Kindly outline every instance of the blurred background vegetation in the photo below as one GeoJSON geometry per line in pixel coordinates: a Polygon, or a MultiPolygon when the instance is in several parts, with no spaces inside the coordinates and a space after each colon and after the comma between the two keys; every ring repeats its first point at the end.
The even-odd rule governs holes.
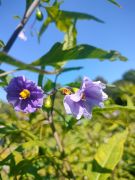
{"type": "MultiPolygon", "coordinates": [[[[108,85],[105,90],[109,97],[105,104],[104,108],[95,107],[92,113],[93,115],[91,120],[84,119],[78,120],[71,116],[65,114],[63,106],[63,99],[64,97],[58,89],[64,86],[57,83],[58,76],[64,73],[75,70],[78,72],[83,66],[76,66],[73,62],[71,67],[66,66],[67,62],[73,60],[78,65],[78,60],[90,60],[97,59],[101,61],[107,60],[111,62],[117,60],[122,62],[128,59],[115,50],[105,50],[89,44],[80,44],[77,40],[78,21],[83,20],[91,20],[97,23],[103,23],[103,21],[95,16],[85,13],[73,11],[69,11],[61,9],[62,1],[54,0],[26,0],[24,13],[21,17],[17,15],[13,18],[20,21],[10,38],[4,35],[4,39],[0,39],[0,63],[2,63],[0,71],[0,85],[1,89],[6,87],[13,76],[12,73],[15,72],[20,75],[24,74],[28,71],[28,77],[32,78],[32,71],[38,74],[33,76],[35,82],[35,76],[38,80],[38,85],[42,87],[45,93],[49,96],[45,100],[44,107],[31,114],[26,114],[19,112],[15,112],[12,106],[4,101],[0,100],[0,179],[5,180],[63,180],[67,179],[88,180],[135,180],[135,98],[135,70],[133,69],[124,73],[122,78],[109,85],[107,81],[103,76],[96,77],[95,81],[99,80],[108,85]],[[27,41],[31,46],[24,46],[26,51],[20,51],[14,45],[15,57],[12,57],[12,53],[8,54],[16,39],[20,36],[20,31],[23,35],[22,41],[27,39],[24,27],[33,12],[34,21],[30,26],[30,33],[34,32],[36,40],[40,41],[45,34],[54,42],[45,46],[48,48],[44,51],[44,42],[38,50],[37,46],[33,45],[33,41],[27,41]],[[52,30],[50,35],[46,34],[49,25],[53,29],[57,28],[57,34],[62,33],[61,39],[56,41],[52,38],[56,32],[52,30]],[[60,146],[55,136],[57,131],[60,136],[59,139],[64,149],[62,152],[60,146]],[[35,32],[34,25],[37,20],[40,25],[38,32],[35,32]],[[74,176],[68,172],[67,163],[70,166],[74,176]],[[49,119],[49,112],[54,118],[50,124],[49,119]],[[24,56],[24,61],[20,60],[22,53],[24,56]],[[49,74],[54,74],[54,82],[49,74]],[[11,69],[11,66],[15,66],[17,69],[11,69]],[[27,61],[28,58],[33,59],[32,61],[27,61]],[[54,99],[54,106],[51,106],[54,99]],[[43,50],[42,54],[40,50],[43,50]]],[[[79,88],[83,77],[79,77],[72,82],[64,85],[65,86],[79,88]]],[[[118,7],[122,7],[114,0],[105,1],[118,7]]],[[[111,27],[113,33],[109,32],[109,41],[111,42],[114,36],[114,29],[111,27]]],[[[106,72],[107,66],[104,61],[104,68],[100,65],[101,72],[106,72]]],[[[122,39],[120,46],[127,43],[122,39]]],[[[108,39],[105,31],[105,37],[101,36],[104,40],[108,39]]],[[[86,61],[82,61],[85,68],[87,65],[86,61]]],[[[5,1],[0,1],[1,8],[5,1]]],[[[98,66],[90,65],[93,69],[98,66]]],[[[18,8],[11,3],[18,11],[18,8]]],[[[7,13],[7,8],[3,13],[7,13]]],[[[45,37],[45,43],[48,41],[45,37]]],[[[97,42],[103,39],[99,38],[97,42]]],[[[116,73],[114,68],[113,73],[116,73]]],[[[129,49],[132,51],[131,46],[129,49]]],[[[107,47],[110,47],[105,43],[107,47]]]]}
{"type": "MultiPolygon", "coordinates": [[[[57,150],[58,148],[47,120],[47,108],[45,112],[40,111],[27,115],[19,112],[15,112],[9,104],[0,101],[0,145],[0,157],[1,179],[37,179],[41,180],[66,179],[64,175],[65,171],[62,160],[68,156],[68,161],[70,162],[72,169],[76,176],[76,179],[82,179],[87,180],[91,179],[91,169],[93,165],[100,170],[101,167],[93,161],[93,159],[100,145],[107,142],[110,137],[118,132],[122,132],[125,127],[129,129],[128,137],[125,143],[123,156],[117,165],[111,173],[109,180],[134,180],[135,178],[135,111],[133,107],[135,106],[135,70],[130,70],[123,75],[122,79],[116,81],[112,84],[107,86],[106,91],[110,98],[105,103],[105,108],[101,109],[97,108],[93,109],[93,116],[91,120],[82,119],[78,121],[71,116],[65,116],[65,112],[63,108],[63,98],[58,91],[55,102],[54,119],[56,126],[61,138],[66,153],[62,156],[57,150]]],[[[80,86],[81,76],[69,86],[80,86]]],[[[50,91],[51,79],[45,85],[45,90],[49,92],[50,91]]],[[[107,83],[103,77],[97,77],[96,80],[100,80],[103,82],[107,83]]],[[[108,173],[107,171],[102,169],[102,172],[108,173]]],[[[57,87],[61,87],[59,83],[57,87]]]]}

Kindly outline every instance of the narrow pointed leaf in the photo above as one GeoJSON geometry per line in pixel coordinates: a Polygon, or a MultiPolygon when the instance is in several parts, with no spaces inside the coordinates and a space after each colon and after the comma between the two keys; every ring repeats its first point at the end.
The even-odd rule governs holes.
{"type": "Polygon", "coordinates": [[[40,41],[40,38],[47,28],[52,21],[53,20],[49,17],[47,17],[47,18],[43,23],[39,31],[38,37],[40,41]]]}
{"type": "Polygon", "coordinates": [[[48,16],[46,20],[44,22],[40,29],[39,34],[39,39],[41,36],[45,31],[48,26],[51,22],[54,22],[59,30],[66,33],[67,31],[68,33],[69,29],[71,26],[73,22],[73,20],[92,20],[96,21],[100,23],[102,23],[104,22],[100,19],[92,15],[84,13],[74,12],[59,10],[59,6],[58,5],[54,5],[56,6],[48,7],[45,8],[48,14],[48,16]]]}
{"type": "Polygon", "coordinates": [[[46,9],[48,13],[52,18],[52,20],[53,18],[55,22],[56,19],[68,18],[66,19],[73,19],[88,20],[94,20],[98,22],[102,23],[104,22],[100,19],[92,15],[84,13],[75,12],[69,11],[59,10],[58,7],[54,6],[50,7],[46,7],[46,9]]]}
{"type": "Polygon", "coordinates": [[[120,5],[114,0],[107,0],[110,2],[119,7],[121,7],[121,5],[120,5]]]}
{"type": "Polygon", "coordinates": [[[5,45],[3,41],[1,39],[0,42],[0,50],[2,47],[3,49],[5,45]]]}
{"type": "Polygon", "coordinates": [[[104,23],[104,21],[94,16],[89,14],[76,12],[64,11],[60,11],[61,15],[61,16],[65,16],[65,17],[73,19],[86,20],[92,20],[96,21],[100,23],[104,23]]]}

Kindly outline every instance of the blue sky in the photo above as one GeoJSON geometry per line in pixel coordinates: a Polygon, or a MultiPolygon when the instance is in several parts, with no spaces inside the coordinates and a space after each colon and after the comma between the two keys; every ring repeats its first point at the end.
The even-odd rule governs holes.
{"type": "MultiPolygon", "coordinates": [[[[84,0],[86,1],[78,0],[65,0],[65,1],[60,8],[64,10],[82,12],[94,15],[99,18],[105,21],[105,24],[98,23],[93,21],[78,21],[77,26],[78,31],[78,35],[77,40],[78,44],[89,44],[101,48],[108,50],[117,50],[121,52],[124,56],[128,57],[128,62],[122,62],[118,61],[112,62],[107,61],[101,62],[98,60],[88,60],[70,61],[65,67],[79,66],[83,66],[84,68],[83,70],[66,73],[60,76],[59,80],[62,84],[71,82],[79,76],[88,76],[93,79],[99,75],[104,77],[110,83],[116,80],[121,78],[122,74],[126,71],[130,69],[135,69],[135,52],[134,48],[135,44],[135,38],[134,34],[135,30],[135,25],[134,21],[135,13],[135,1],[133,0],[128,1],[122,0],[118,0],[119,4],[121,4],[122,8],[118,8],[105,0],[84,0]]],[[[28,23],[25,28],[28,39],[26,42],[23,41],[18,38],[16,41],[9,54],[25,62],[30,63],[38,58],[47,52],[56,41],[62,42],[64,34],[56,29],[55,25],[51,25],[44,34],[40,44],[37,41],[36,33],[33,38],[30,34],[30,27],[34,20],[35,16],[33,15],[30,19],[28,23]]],[[[19,22],[19,20],[14,20],[13,16],[17,15],[22,16],[24,12],[25,6],[25,0],[3,0],[0,9],[0,38],[6,43],[12,33],[19,22]]],[[[15,76],[20,75],[24,75],[29,78],[37,82],[37,74],[26,71],[21,71],[14,74],[15,76]]],[[[15,69],[15,67],[10,66],[3,64],[1,68],[8,71],[9,70],[15,69]]],[[[40,21],[35,23],[34,29],[38,30],[41,25],[40,21]]],[[[3,92],[1,89],[2,94],[3,96],[3,92]]]]}

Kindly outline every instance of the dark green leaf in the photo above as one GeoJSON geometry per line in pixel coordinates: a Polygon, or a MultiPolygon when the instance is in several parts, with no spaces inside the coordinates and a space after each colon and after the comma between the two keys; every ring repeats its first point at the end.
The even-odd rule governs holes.
{"type": "Polygon", "coordinates": [[[88,20],[92,20],[102,23],[103,23],[105,22],[100,19],[94,16],[89,14],[76,12],[64,11],[59,11],[60,14],[63,18],[63,16],[67,18],[73,19],[88,20]]]}
{"type": "Polygon", "coordinates": [[[0,82],[0,88],[1,86],[5,86],[8,85],[4,82],[0,82]]]}
{"type": "Polygon", "coordinates": [[[49,17],[47,17],[47,18],[42,25],[39,31],[38,38],[39,36],[39,41],[41,36],[43,33],[44,33],[48,26],[52,21],[53,20],[49,17]]]}
{"type": "Polygon", "coordinates": [[[97,18],[94,16],[89,14],[76,12],[65,11],[59,10],[59,5],[57,4],[51,7],[46,7],[46,12],[47,10],[48,16],[46,20],[45,20],[40,30],[39,35],[39,39],[44,32],[48,26],[51,22],[54,22],[60,31],[65,32],[65,33],[69,31],[69,29],[73,23],[73,20],[92,20],[102,23],[104,22],[98,18],[97,18]]]}
{"type": "Polygon", "coordinates": [[[107,0],[110,2],[119,7],[122,7],[114,0],[107,0]]]}
{"type": "Polygon", "coordinates": [[[88,14],[75,12],[64,11],[60,10],[59,9],[57,6],[54,6],[50,7],[46,7],[46,12],[47,10],[48,16],[50,16],[51,17],[53,22],[55,22],[56,25],[60,31],[64,32],[68,32],[69,27],[70,27],[73,22],[71,21],[76,20],[80,20],[78,19],[85,20],[83,19],[90,20],[94,20],[101,23],[102,21],[103,23],[103,21],[99,19],[94,16],[88,14]]]}
{"type": "Polygon", "coordinates": [[[21,17],[17,15],[12,17],[17,20],[21,20],[21,17]]]}
{"type": "Polygon", "coordinates": [[[48,91],[52,90],[52,89],[54,86],[54,82],[49,79],[48,79],[45,84],[43,89],[48,92],[48,91]]]}
{"type": "Polygon", "coordinates": [[[94,20],[98,22],[103,23],[103,21],[96,17],[92,15],[84,13],[74,12],[59,10],[58,7],[54,6],[50,7],[46,7],[46,9],[51,18],[55,21],[57,20],[68,19],[73,19],[88,20],[94,20]]]}
{"type": "Polygon", "coordinates": [[[4,47],[5,45],[3,41],[1,39],[0,41],[0,49],[4,47]]]}
{"type": "Polygon", "coordinates": [[[118,52],[116,51],[106,51],[99,48],[97,48],[93,46],[84,44],[85,45],[79,45],[75,47],[68,50],[63,50],[63,44],[59,43],[56,43],[47,54],[44,55],[40,58],[32,63],[32,65],[38,66],[41,65],[49,65],[57,67],[59,67],[58,63],[61,62],[70,60],[85,59],[91,59],[108,60],[113,61],[117,59],[119,59],[126,62],[127,58],[123,56],[118,52]]]}

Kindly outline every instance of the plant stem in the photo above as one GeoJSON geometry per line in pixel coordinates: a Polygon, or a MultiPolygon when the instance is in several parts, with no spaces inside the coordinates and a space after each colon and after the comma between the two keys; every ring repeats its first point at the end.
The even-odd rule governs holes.
{"type": "MultiPolygon", "coordinates": [[[[48,118],[51,129],[53,133],[53,135],[55,139],[58,146],[59,150],[61,153],[61,157],[65,157],[65,151],[60,139],[59,135],[56,129],[55,125],[53,121],[53,115],[54,107],[54,103],[56,95],[56,93],[53,94],[52,103],[52,107],[50,113],[48,113],[48,118]]],[[[75,179],[74,175],[71,169],[70,165],[67,160],[66,158],[64,162],[64,163],[67,173],[69,179],[75,179]]],[[[58,73],[55,78],[54,85],[53,89],[54,89],[55,92],[56,88],[57,79],[59,75],[58,73]]]]}
{"type": "Polygon", "coordinates": [[[25,13],[23,18],[20,23],[15,30],[11,36],[9,40],[5,46],[3,50],[5,52],[9,52],[9,51],[14,43],[19,34],[24,27],[27,22],[34,11],[39,4],[40,2],[40,0],[34,0],[33,2],[25,13]]]}
{"type": "MultiPolygon", "coordinates": [[[[39,74],[38,79],[38,86],[42,87],[43,89],[43,84],[44,74],[39,74]]],[[[41,70],[45,70],[45,66],[41,66],[41,70]]]]}
{"type": "MultiPolygon", "coordinates": [[[[63,147],[59,136],[53,121],[53,116],[51,111],[51,114],[49,116],[49,122],[51,129],[53,133],[53,135],[59,148],[60,153],[61,151],[61,156],[64,157],[65,156],[65,152],[63,147]]],[[[75,178],[71,169],[70,165],[67,160],[66,158],[64,162],[64,163],[67,173],[67,174],[70,180],[71,179],[75,179],[75,178]]]]}

